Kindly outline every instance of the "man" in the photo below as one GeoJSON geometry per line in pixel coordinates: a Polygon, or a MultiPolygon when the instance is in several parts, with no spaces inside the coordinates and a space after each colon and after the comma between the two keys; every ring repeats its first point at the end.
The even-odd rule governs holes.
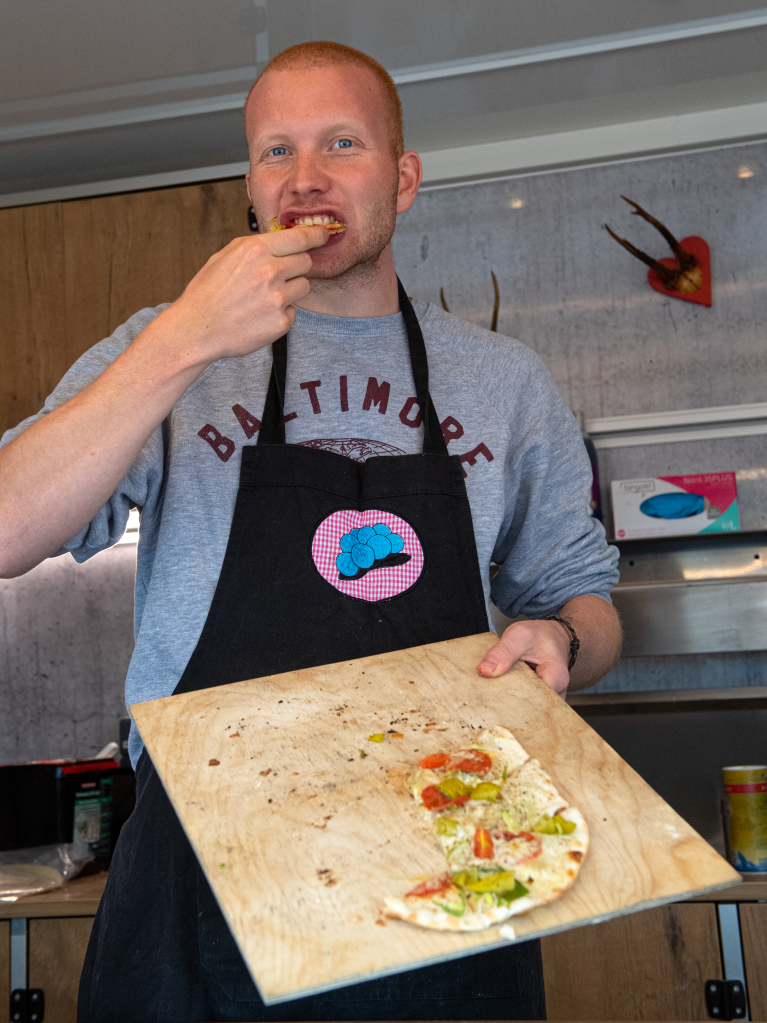
{"type": "MultiPolygon", "coordinates": [[[[481,676],[496,677],[523,658],[558,692],[591,684],[609,669],[620,647],[620,629],[608,597],[618,573],[600,525],[586,516],[590,470],[577,427],[539,359],[522,345],[471,326],[423,302],[412,307],[396,277],[390,243],[397,215],[413,204],[422,176],[418,155],[403,151],[401,113],[395,87],[382,67],[362,53],[331,43],[308,43],[274,57],[251,91],[245,110],[251,169],[246,181],[261,233],[236,240],[210,259],[174,304],[140,312],[77,362],[36,417],[6,435],[0,457],[0,567],[5,576],[20,574],[50,555],[69,551],[81,561],[117,540],[133,504],[142,509],[136,592],[137,643],[126,686],[128,704],[210,685],[466,635],[486,629],[490,560],[501,565],[491,590],[502,611],[535,619],[512,625],[477,668],[481,676]],[[351,529],[380,526],[405,538],[393,561],[322,562],[316,540],[330,537],[338,559],[351,529]],[[347,225],[331,234],[321,222],[347,225]]],[[[268,1009],[262,1005],[134,727],[129,744],[138,779],[138,806],[121,836],[87,955],[79,1006],[80,1021],[315,1019],[543,1018],[539,945],[530,943],[268,1009]]]]}

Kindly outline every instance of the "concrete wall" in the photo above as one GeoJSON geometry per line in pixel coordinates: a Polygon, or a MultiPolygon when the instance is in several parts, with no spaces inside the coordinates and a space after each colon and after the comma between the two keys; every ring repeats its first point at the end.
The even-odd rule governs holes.
{"type": "MultiPolygon", "coordinates": [[[[545,359],[570,407],[590,417],[767,401],[767,147],[764,143],[664,158],[566,171],[425,192],[401,219],[394,244],[399,273],[410,294],[437,302],[443,286],[452,312],[489,327],[493,295],[490,270],[497,272],[502,298],[499,330],[529,344],[545,359]],[[605,233],[604,222],[656,258],[670,254],[656,230],[630,214],[620,195],[630,196],[667,225],[678,238],[700,233],[711,245],[715,301],[711,309],[663,297],[648,288],[645,269],[605,233]],[[742,166],[753,170],[752,177],[738,177],[742,166]]],[[[132,647],[132,592],[136,549],[123,545],[78,566],[68,556],[47,562],[19,580],[0,582],[0,761],[92,754],[116,735],[117,718],[124,713],[122,686],[132,647]]],[[[749,437],[600,451],[600,468],[605,489],[613,478],[738,469],[744,528],[767,528],[767,438],[749,437]]],[[[624,660],[598,687],[603,690],[760,685],[767,679],[767,653],[624,660]]]]}
{"type": "MultiPolygon", "coordinates": [[[[544,358],[570,408],[590,418],[767,401],[767,143],[520,177],[502,181],[422,192],[411,210],[400,217],[394,248],[399,274],[410,295],[439,302],[443,286],[450,311],[489,328],[493,301],[491,269],[497,274],[501,297],[498,330],[528,344],[544,358]],[[711,309],[659,295],[648,287],[645,267],[608,236],[604,223],[656,259],[671,254],[659,232],[631,212],[621,195],[628,196],[665,224],[678,239],[700,234],[711,247],[714,304],[711,309]]],[[[598,455],[608,531],[612,531],[608,484],[613,479],[737,469],[743,529],[767,528],[767,438],[758,436],[601,450],[598,455]]],[[[758,685],[767,683],[767,653],[624,659],[596,688],[603,691],[758,685]]]]}
{"type": "MultiPolygon", "coordinates": [[[[400,220],[394,242],[398,272],[410,294],[438,302],[441,285],[452,313],[489,327],[493,298],[490,270],[496,271],[502,295],[499,331],[522,340],[542,355],[571,409],[596,417],[765,401],[767,374],[765,323],[767,311],[767,143],[545,174],[498,182],[427,191],[400,220]],[[655,258],[672,255],[657,230],[636,216],[620,195],[628,196],[665,224],[678,239],[699,234],[710,244],[713,270],[713,308],[707,308],[660,295],[648,287],[645,267],[608,236],[604,223],[655,258]],[[751,178],[738,177],[741,166],[754,171],[751,178]]],[[[648,465],[656,457],[648,450],[648,465]]]]}
{"type": "Polygon", "coordinates": [[[121,545],[97,555],[81,566],[68,555],[47,561],[20,578],[0,582],[0,764],[26,760],[94,755],[109,741],[118,738],[118,719],[126,714],[123,691],[124,680],[133,647],[133,589],[136,566],[136,545],[121,545]]]}

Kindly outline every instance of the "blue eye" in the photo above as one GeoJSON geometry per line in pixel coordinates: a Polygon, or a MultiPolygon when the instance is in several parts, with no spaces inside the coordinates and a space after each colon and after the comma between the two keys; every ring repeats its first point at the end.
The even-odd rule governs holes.
{"type": "Polygon", "coordinates": [[[273,148],[269,151],[269,155],[275,156],[279,156],[286,155],[287,151],[286,147],[278,146],[273,148]]]}
{"type": "Polygon", "coordinates": [[[337,141],[334,145],[334,147],[343,148],[350,148],[353,144],[350,139],[342,139],[337,141]]]}

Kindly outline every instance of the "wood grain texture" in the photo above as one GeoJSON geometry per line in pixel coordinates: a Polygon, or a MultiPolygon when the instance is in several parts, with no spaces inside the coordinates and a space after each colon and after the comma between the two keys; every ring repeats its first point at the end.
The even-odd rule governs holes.
{"type": "Polygon", "coordinates": [[[63,256],[63,237],[61,219],[61,203],[0,210],[0,308],[3,326],[0,332],[0,432],[36,411],[51,388],[50,383],[59,379],[68,367],[65,351],[63,256]]]}
{"type": "Polygon", "coordinates": [[[9,1006],[10,1000],[10,921],[0,921],[0,1008],[0,1012],[5,1012],[9,1006]]]}
{"type": "Polygon", "coordinates": [[[66,249],[66,307],[68,355],[71,363],[91,345],[106,336],[140,308],[174,301],[208,258],[236,236],[248,233],[246,212],[249,204],[242,179],[105,197],[64,204],[63,227],[66,249]]]}
{"type": "Polygon", "coordinates": [[[0,903],[0,918],[20,918],[86,916],[95,916],[108,876],[106,871],[69,881],[60,888],[34,895],[23,897],[12,903],[0,903]]]}
{"type": "Polygon", "coordinates": [[[678,904],[653,909],[576,931],[569,931],[543,938],[542,947],[547,1013],[550,1020],[703,1020],[707,1018],[704,994],[704,981],[722,977],[715,906],[708,904],[678,904]]]}
{"type": "Polygon", "coordinates": [[[31,920],[29,926],[29,986],[43,989],[45,993],[45,1023],[76,1023],[77,996],[82,968],[94,917],[87,917],[37,919],[31,920]]]}
{"type": "Polygon", "coordinates": [[[767,903],[749,903],[739,905],[739,912],[743,953],[750,1008],[751,1020],[767,1020],[767,903]]]}
{"type": "Polygon", "coordinates": [[[576,885],[559,901],[513,920],[519,938],[553,932],[737,882],[739,876],[571,709],[522,664],[498,680],[479,680],[475,666],[496,638],[488,634],[185,694],[132,706],[136,723],[264,999],[273,1002],[506,944],[496,929],[475,934],[431,932],[381,916],[384,896],[403,894],[417,877],[444,871],[444,859],[404,785],[405,776],[425,753],[462,745],[483,727],[505,724],[545,767],[564,798],[582,810],[591,831],[591,847],[576,885]],[[398,730],[405,737],[376,744],[368,741],[369,734],[398,730]]]}
{"type": "Polygon", "coordinates": [[[235,237],[248,234],[247,209],[249,203],[242,178],[189,186],[0,210],[0,307],[3,317],[0,348],[3,370],[0,380],[0,433],[38,410],[46,397],[77,358],[141,308],[175,300],[206,260],[235,237]]]}

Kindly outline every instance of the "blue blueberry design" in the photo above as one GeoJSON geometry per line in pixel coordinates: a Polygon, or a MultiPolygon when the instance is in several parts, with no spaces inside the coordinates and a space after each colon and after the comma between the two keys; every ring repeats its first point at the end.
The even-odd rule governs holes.
{"type": "Polygon", "coordinates": [[[339,578],[345,580],[360,579],[370,570],[404,564],[411,560],[411,556],[403,552],[404,540],[399,534],[393,532],[383,522],[372,526],[365,526],[343,535],[340,540],[341,553],[336,557],[336,565],[339,571],[339,578]]]}

